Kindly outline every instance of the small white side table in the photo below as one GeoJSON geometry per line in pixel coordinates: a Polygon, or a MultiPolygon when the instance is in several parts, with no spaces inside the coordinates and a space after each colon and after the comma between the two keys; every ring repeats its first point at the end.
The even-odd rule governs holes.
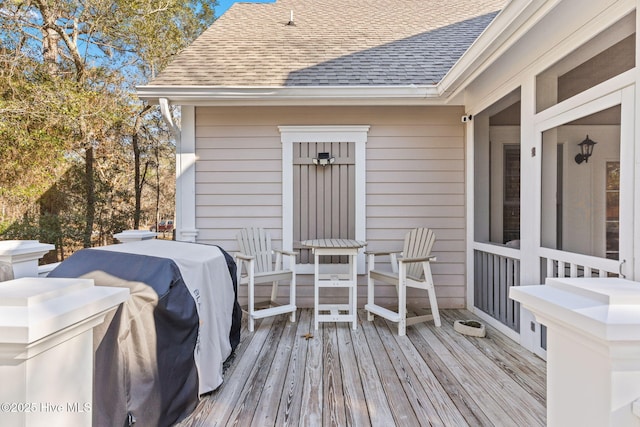
{"type": "Polygon", "coordinates": [[[352,322],[354,331],[357,329],[357,272],[356,259],[360,249],[366,246],[366,242],[348,239],[318,239],[302,241],[302,245],[311,248],[314,254],[314,326],[316,331],[320,322],[337,322],[341,321],[352,322]],[[343,287],[349,288],[349,304],[319,304],[319,289],[323,287],[343,287]],[[328,274],[320,274],[320,256],[339,256],[346,255],[349,260],[347,274],[332,273],[328,274]]]}

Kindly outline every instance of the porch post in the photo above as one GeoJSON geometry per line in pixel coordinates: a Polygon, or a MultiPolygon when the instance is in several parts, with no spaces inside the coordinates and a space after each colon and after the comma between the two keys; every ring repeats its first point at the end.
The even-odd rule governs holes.
{"type": "Polygon", "coordinates": [[[196,161],[195,146],[195,106],[182,106],[181,107],[181,127],[180,136],[176,142],[176,219],[176,240],[187,242],[195,242],[198,234],[196,227],[196,217],[195,208],[196,204],[195,189],[195,165],[196,161]]]}
{"type": "MultiPolygon", "coordinates": [[[[536,103],[535,75],[530,75],[523,79],[521,87],[521,195],[521,219],[520,223],[521,235],[521,244],[520,283],[523,285],[540,284],[540,277],[539,260],[537,252],[540,242],[540,223],[541,219],[540,204],[540,175],[541,141],[534,129],[533,119],[535,115],[536,103]]],[[[520,313],[520,344],[531,351],[538,347],[536,343],[539,338],[539,331],[532,329],[531,325],[535,325],[535,319],[532,313],[521,306],[520,313]]]]}
{"type": "MultiPolygon", "coordinates": [[[[634,255],[632,274],[627,276],[627,278],[638,281],[640,278],[640,214],[640,176],[640,126],[635,125],[634,128],[634,166],[633,176],[634,188],[634,218],[633,245],[632,252],[634,255]]],[[[636,59],[635,76],[635,91],[634,109],[633,114],[635,118],[634,124],[640,122],[638,118],[640,111],[640,69],[637,65],[640,54],[640,13],[636,12],[640,9],[640,0],[636,0],[636,9],[635,54],[636,59]]]]}
{"type": "Polygon", "coordinates": [[[113,235],[113,237],[122,243],[145,240],[154,239],[159,235],[159,233],[145,230],[125,230],[121,232],[113,235]]]}
{"type": "MultiPolygon", "coordinates": [[[[473,273],[474,269],[474,253],[473,244],[475,240],[476,226],[480,221],[476,216],[477,211],[482,211],[482,209],[476,209],[476,205],[481,198],[476,193],[475,188],[476,164],[475,160],[476,140],[475,142],[476,134],[474,131],[476,125],[473,121],[468,121],[465,127],[466,135],[466,193],[467,197],[466,204],[466,220],[467,234],[466,263],[467,267],[466,282],[466,305],[468,310],[473,312],[475,303],[475,278],[473,273]]],[[[482,131],[477,134],[487,134],[482,131]]],[[[478,122],[478,116],[476,116],[476,123],[478,122]]],[[[488,128],[488,117],[486,123],[488,128]]]]}
{"type": "Polygon", "coordinates": [[[107,313],[115,309],[129,297],[129,290],[124,288],[106,287],[96,287],[91,279],[45,278],[30,277],[3,282],[0,288],[0,376],[4,384],[0,389],[0,425],[40,427],[57,426],[90,426],[92,421],[93,369],[93,327],[102,323],[107,313]]]}
{"type": "Polygon", "coordinates": [[[38,261],[48,252],[56,248],[54,245],[41,243],[34,240],[10,240],[8,241],[0,241],[0,263],[8,264],[11,268],[13,278],[30,277],[38,277],[38,261]]]}
{"type": "Polygon", "coordinates": [[[545,286],[523,286],[510,288],[510,296],[535,313],[537,320],[548,328],[547,377],[547,425],[551,427],[558,426],[640,426],[640,312],[640,288],[639,283],[616,278],[549,278],[545,286]]]}

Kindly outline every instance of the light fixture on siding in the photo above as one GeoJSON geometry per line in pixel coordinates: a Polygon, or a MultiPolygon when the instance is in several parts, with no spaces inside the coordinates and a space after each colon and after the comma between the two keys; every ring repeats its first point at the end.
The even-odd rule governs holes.
{"type": "Polygon", "coordinates": [[[312,159],[313,163],[316,165],[324,166],[332,164],[335,162],[335,157],[331,156],[331,154],[327,152],[321,152],[317,154],[317,157],[312,159]]]}
{"type": "Polygon", "coordinates": [[[588,158],[593,154],[593,150],[596,142],[590,139],[587,134],[586,139],[579,144],[581,151],[581,153],[577,154],[575,158],[576,163],[580,165],[583,161],[586,163],[588,162],[588,158]]]}

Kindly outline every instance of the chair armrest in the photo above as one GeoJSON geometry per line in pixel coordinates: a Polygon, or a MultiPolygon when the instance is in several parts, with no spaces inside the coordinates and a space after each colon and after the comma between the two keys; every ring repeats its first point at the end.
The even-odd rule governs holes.
{"type": "Polygon", "coordinates": [[[372,251],[367,251],[363,252],[367,255],[368,261],[368,267],[369,271],[374,270],[375,268],[375,256],[389,256],[392,269],[393,272],[397,272],[397,255],[403,253],[400,251],[380,251],[376,252],[372,251]]]}
{"type": "Polygon", "coordinates": [[[242,253],[235,253],[234,256],[239,259],[246,261],[250,261],[255,259],[255,257],[254,256],[246,255],[242,253]]]}
{"type": "Polygon", "coordinates": [[[400,251],[388,251],[382,252],[366,251],[363,253],[367,255],[380,256],[389,255],[394,254],[398,254],[402,252],[400,251]]]}
{"type": "Polygon", "coordinates": [[[400,258],[399,257],[398,262],[409,263],[423,262],[428,261],[426,262],[436,261],[437,258],[434,256],[427,256],[429,257],[413,258],[400,258]]]}
{"type": "Polygon", "coordinates": [[[291,256],[297,256],[298,254],[298,252],[282,250],[274,249],[273,251],[276,253],[280,253],[284,255],[291,256]]]}

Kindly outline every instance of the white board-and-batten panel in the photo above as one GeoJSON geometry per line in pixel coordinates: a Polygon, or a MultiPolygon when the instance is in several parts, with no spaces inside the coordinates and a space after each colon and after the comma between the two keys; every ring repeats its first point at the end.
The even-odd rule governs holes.
{"type": "MultiPolygon", "coordinates": [[[[412,228],[425,226],[434,229],[437,237],[433,252],[438,259],[432,266],[439,304],[443,308],[461,308],[465,306],[465,195],[464,128],[460,120],[463,110],[456,107],[197,107],[196,112],[196,224],[199,242],[219,245],[230,253],[237,250],[236,235],[241,228],[252,226],[264,227],[271,233],[275,247],[280,249],[282,242],[282,145],[278,126],[299,125],[370,125],[366,147],[366,204],[355,209],[366,209],[367,251],[400,250],[405,233],[412,228]]],[[[298,279],[297,304],[302,307],[313,306],[313,277],[300,275],[298,279]]],[[[382,305],[395,301],[395,288],[383,287],[378,292],[382,305]]],[[[366,276],[359,276],[359,307],[364,305],[366,298],[366,276]]],[[[410,288],[410,299],[427,308],[427,298],[410,288]]],[[[241,304],[245,302],[246,289],[240,289],[241,304]]],[[[260,289],[257,295],[266,297],[270,291],[260,289]]],[[[288,290],[283,286],[281,292],[283,296],[288,290]]]]}

